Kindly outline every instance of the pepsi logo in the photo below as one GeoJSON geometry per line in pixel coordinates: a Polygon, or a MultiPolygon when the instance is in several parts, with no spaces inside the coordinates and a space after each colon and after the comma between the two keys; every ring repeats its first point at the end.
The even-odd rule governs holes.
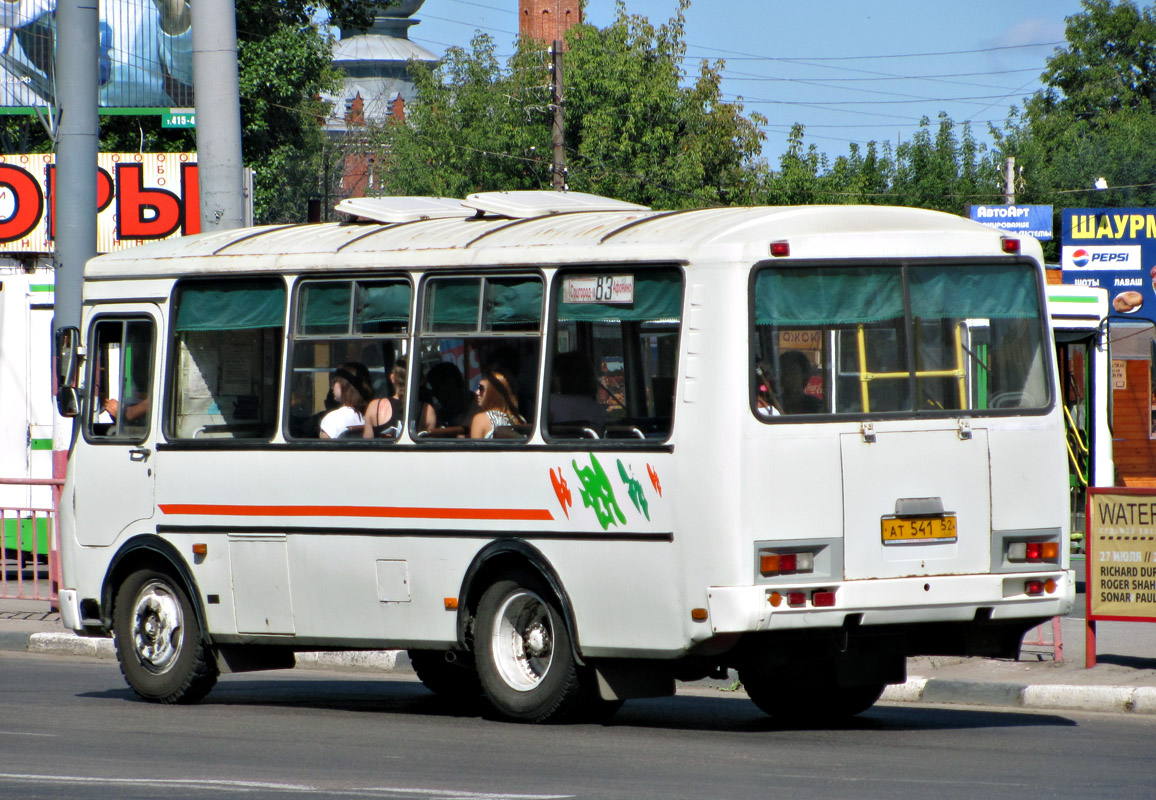
{"type": "Polygon", "coordinates": [[[1074,266],[1079,267],[1084,267],[1090,262],[1090,255],[1085,249],[1080,248],[1071,253],[1071,259],[1074,266]]]}

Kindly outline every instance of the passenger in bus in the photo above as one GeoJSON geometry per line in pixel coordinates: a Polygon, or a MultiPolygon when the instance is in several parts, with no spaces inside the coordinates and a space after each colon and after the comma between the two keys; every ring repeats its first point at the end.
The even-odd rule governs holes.
{"type": "Polygon", "coordinates": [[[760,360],[756,365],[757,388],[756,393],[756,411],[762,417],[769,417],[782,415],[783,411],[780,401],[774,389],[774,384],[771,377],[771,371],[765,361],[760,360]]]}
{"type": "Polygon", "coordinates": [[[465,381],[458,367],[450,362],[439,362],[429,370],[419,392],[420,407],[418,418],[418,431],[425,431],[464,424],[468,400],[465,381]]]}
{"type": "Polygon", "coordinates": [[[811,377],[812,367],[810,360],[804,352],[797,350],[789,350],[781,353],[779,359],[779,384],[781,388],[780,400],[782,405],[782,412],[786,414],[797,414],[818,413],[823,410],[822,400],[807,394],[805,390],[811,377]]]}
{"type": "Polygon", "coordinates": [[[390,393],[387,397],[375,398],[368,403],[363,432],[363,438],[395,438],[399,435],[404,412],[404,395],[407,370],[405,360],[400,358],[392,368],[387,383],[390,393]]]}
{"type": "Polygon", "coordinates": [[[607,417],[606,409],[597,399],[599,385],[593,362],[580,350],[558,354],[554,359],[552,370],[552,392],[549,399],[549,420],[552,425],[584,425],[600,431],[605,424],[607,417]]]}
{"type": "Polygon", "coordinates": [[[476,390],[477,405],[479,410],[471,420],[469,432],[470,439],[492,439],[497,428],[506,428],[525,423],[518,410],[516,379],[501,366],[493,365],[484,372],[476,390]]]}
{"type": "Polygon", "coordinates": [[[331,375],[331,384],[334,397],[341,405],[322,417],[319,437],[325,439],[348,438],[352,436],[360,437],[364,427],[364,415],[373,393],[370,372],[362,362],[344,362],[331,375]]]}

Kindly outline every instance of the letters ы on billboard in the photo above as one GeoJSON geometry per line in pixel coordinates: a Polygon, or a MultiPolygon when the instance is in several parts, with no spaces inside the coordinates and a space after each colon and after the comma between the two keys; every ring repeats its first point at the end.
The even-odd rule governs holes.
{"type": "Polygon", "coordinates": [[[1134,208],[1130,209],[1067,209],[1063,211],[1063,234],[1061,256],[1063,283],[1100,287],[1107,289],[1111,299],[1113,314],[1133,314],[1145,319],[1156,319],[1156,208],[1134,208]]]}
{"type": "MultiPolygon", "coordinates": [[[[172,236],[197,233],[200,229],[196,156],[189,153],[157,154],[125,154],[103,153],[98,155],[97,198],[97,248],[99,252],[109,252],[172,236]]],[[[54,250],[55,167],[53,154],[0,155],[0,253],[46,253],[54,250]]]]}

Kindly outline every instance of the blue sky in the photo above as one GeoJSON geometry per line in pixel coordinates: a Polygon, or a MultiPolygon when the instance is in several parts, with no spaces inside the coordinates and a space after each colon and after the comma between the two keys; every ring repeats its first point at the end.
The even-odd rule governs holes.
{"type": "MultiPolygon", "coordinates": [[[[776,166],[792,122],[806,125],[805,140],[832,157],[846,153],[851,142],[905,140],[915,132],[922,115],[934,121],[942,110],[958,123],[970,120],[976,137],[987,142],[987,121],[1003,121],[1010,105],[1037,90],[1046,59],[1064,39],[1064,18],[1080,11],[1080,0],[958,0],[952,3],[929,0],[694,0],[687,16],[688,72],[694,73],[701,58],[725,59],[723,89],[726,100],[742,99],[746,110],[760,112],[769,119],[764,156],[776,166]]],[[[517,26],[517,0],[427,0],[409,36],[438,55],[451,45],[466,46],[478,28],[494,36],[502,53],[509,53],[517,26]]],[[[627,0],[627,9],[656,23],[671,18],[678,0],[627,0]]],[[[614,19],[615,0],[589,0],[585,21],[602,27],[614,19]]]]}

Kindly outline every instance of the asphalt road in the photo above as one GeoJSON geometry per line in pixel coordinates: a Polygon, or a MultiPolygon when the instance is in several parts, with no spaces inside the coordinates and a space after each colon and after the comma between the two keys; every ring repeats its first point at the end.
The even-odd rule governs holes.
{"type": "Polygon", "coordinates": [[[477,710],[448,706],[412,680],[345,673],[298,671],[227,676],[203,704],[167,708],[141,702],[125,687],[114,662],[0,652],[0,797],[7,798],[255,798],[419,798],[426,800],[513,798],[712,798],[781,797],[885,799],[1049,797],[1089,799],[1151,797],[1156,786],[1156,719],[1123,715],[1035,713],[980,709],[879,705],[844,728],[800,730],[781,727],[746,700],[720,692],[628,703],[607,725],[522,726],[486,720],[477,710]]]}

